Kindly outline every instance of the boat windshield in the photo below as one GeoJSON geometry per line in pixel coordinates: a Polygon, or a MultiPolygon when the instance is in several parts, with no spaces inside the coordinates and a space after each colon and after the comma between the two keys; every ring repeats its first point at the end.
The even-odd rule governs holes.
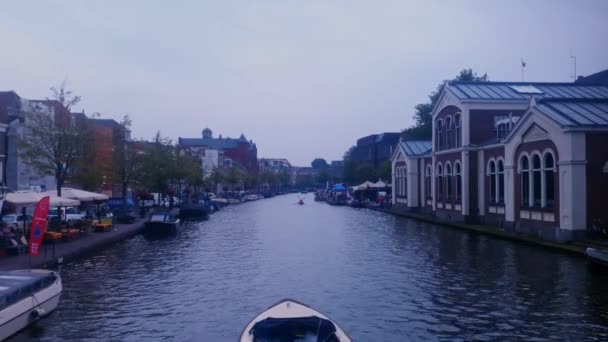
{"type": "Polygon", "coordinates": [[[285,341],[294,342],[318,342],[322,341],[331,342],[340,342],[335,334],[336,330],[335,326],[331,321],[314,316],[310,317],[284,318],[267,318],[255,324],[251,329],[250,333],[252,333],[254,342],[281,342],[285,341]]]}
{"type": "Polygon", "coordinates": [[[150,221],[153,222],[163,222],[167,219],[165,219],[166,215],[164,214],[155,214],[150,217],[150,221]]]}

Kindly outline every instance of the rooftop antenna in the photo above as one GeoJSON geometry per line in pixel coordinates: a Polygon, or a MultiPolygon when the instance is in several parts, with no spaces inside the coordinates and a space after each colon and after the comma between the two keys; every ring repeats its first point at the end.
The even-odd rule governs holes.
{"type": "Polygon", "coordinates": [[[523,83],[525,79],[524,74],[525,69],[526,65],[526,63],[523,59],[522,57],[521,60],[521,73],[522,81],[523,83]]]}
{"type": "Polygon", "coordinates": [[[574,70],[573,80],[576,81],[577,77],[577,66],[576,55],[575,57],[572,53],[572,48],[570,51],[570,58],[573,62],[573,72],[574,70]]]}

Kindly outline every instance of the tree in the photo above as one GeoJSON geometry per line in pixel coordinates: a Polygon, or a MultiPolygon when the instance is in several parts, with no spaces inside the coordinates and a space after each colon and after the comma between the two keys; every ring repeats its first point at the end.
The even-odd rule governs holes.
{"type": "Polygon", "coordinates": [[[379,178],[385,181],[386,182],[390,182],[392,178],[392,164],[390,160],[385,160],[378,168],[377,174],[379,178]]]}
{"type": "MultiPolygon", "coordinates": [[[[432,135],[432,111],[436,104],[445,85],[449,81],[445,81],[437,86],[436,90],[429,95],[429,102],[416,105],[415,108],[415,112],[413,116],[415,124],[411,127],[404,130],[402,135],[408,138],[419,139],[431,139],[432,135]]],[[[454,78],[451,81],[469,81],[486,82],[488,81],[488,77],[486,73],[480,76],[469,68],[461,70],[459,74],[454,78]]]]}
{"type": "Polygon", "coordinates": [[[346,183],[350,184],[354,184],[356,181],[356,170],[357,166],[356,162],[353,161],[349,159],[344,160],[343,179],[346,183]]]}
{"type": "Polygon", "coordinates": [[[316,183],[319,184],[324,184],[328,181],[330,177],[329,172],[327,168],[322,168],[318,173],[316,176],[316,183]]]}
{"type": "Polygon", "coordinates": [[[90,146],[90,134],[88,125],[75,122],[72,117],[69,109],[80,101],[80,97],[73,95],[72,91],[66,89],[66,85],[64,81],[58,89],[51,87],[52,98],[39,105],[36,105],[33,111],[25,114],[25,128],[27,132],[18,139],[18,144],[21,156],[26,164],[32,167],[41,174],[54,176],[57,188],[57,195],[61,197],[61,190],[66,180],[76,165],[79,158],[84,158],[83,152],[88,152],[86,147],[90,146]]]}
{"type": "Polygon", "coordinates": [[[325,159],[321,158],[315,158],[311,163],[312,168],[316,170],[318,170],[329,167],[328,166],[328,164],[325,159]]]}
{"type": "Polygon", "coordinates": [[[366,181],[370,181],[374,182],[377,180],[377,176],[375,168],[371,164],[367,163],[362,163],[358,165],[357,166],[355,172],[355,179],[357,183],[361,183],[366,181]]]}
{"type": "Polygon", "coordinates": [[[174,151],[172,143],[168,138],[162,137],[159,130],[151,143],[144,144],[145,148],[142,157],[142,182],[148,189],[152,189],[161,194],[165,194],[169,187],[169,181],[172,176],[171,172],[170,165],[174,159],[174,151]]]}
{"type": "MultiPolygon", "coordinates": [[[[120,141],[119,146],[114,146],[113,161],[112,178],[121,185],[121,191],[123,202],[125,205],[129,183],[130,184],[134,183],[142,174],[143,160],[142,151],[137,150],[136,147],[137,143],[125,140],[126,134],[120,141]]],[[[130,130],[132,123],[132,121],[128,115],[124,115],[120,123],[124,130],[130,130]]]]}

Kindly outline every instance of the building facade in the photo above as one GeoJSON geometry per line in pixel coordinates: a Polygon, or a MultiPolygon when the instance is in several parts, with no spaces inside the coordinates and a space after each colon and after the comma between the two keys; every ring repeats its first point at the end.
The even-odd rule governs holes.
{"type": "Polygon", "coordinates": [[[432,113],[433,123],[432,151],[421,155],[408,153],[403,143],[393,155],[393,184],[397,184],[393,199],[397,210],[423,212],[442,220],[492,225],[511,231],[535,235],[548,240],[567,241],[584,236],[587,229],[596,221],[608,222],[608,211],[601,196],[608,188],[608,151],[601,146],[608,146],[608,86],[573,83],[452,82],[445,86],[432,113]]]}
{"type": "Polygon", "coordinates": [[[351,161],[358,163],[368,163],[376,167],[377,167],[385,161],[390,160],[398,142],[400,137],[400,133],[388,132],[384,133],[371,135],[358,139],[356,144],[348,156],[351,161]]]}
{"type": "Polygon", "coordinates": [[[202,133],[202,138],[178,138],[178,147],[183,150],[187,150],[191,153],[199,156],[203,164],[203,170],[212,170],[217,167],[241,167],[249,173],[254,174],[258,172],[257,148],[255,144],[252,140],[247,140],[243,134],[237,139],[229,138],[223,138],[220,134],[216,139],[213,135],[211,129],[205,128],[202,133]]]}

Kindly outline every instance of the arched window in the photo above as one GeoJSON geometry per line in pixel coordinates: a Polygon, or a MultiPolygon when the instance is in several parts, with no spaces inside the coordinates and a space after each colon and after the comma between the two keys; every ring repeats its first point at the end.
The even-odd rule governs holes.
{"type": "Polygon", "coordinates": [[[428,165],[426,171],[425,179],[426,197],[427,199],[431,199],[432,197],[432,190],[431,183],[432,179],[431,174],[432,176],[432,170],[431,165],[428,165]]]}
{"type": "Polygon", "coordinates": [[[532,156],[532,205],[535,207],[542,207],[542,179],[541,160],[540,155],[536,154],[532,156]]]}
{"type": "Polygon", "coordinates": [[[456,179],[456,203],[460,203],[462,199],[462,184],[461,171],[461,167],[459,162],[454,163],[454,176],[456,179]]]}
{"type": "Polygon", "coordinates": [[[403,193],[403,197],[407,198],[408,197],[407,192],[407,168],[405,165],[402,169],[402,181],[403,193]]]}
{"type": "Polygon", "coordinates": [[[497,184],[496,173],[496,165],[494,160],[489,161],[489,170],[488,172],[490,180],[489,184],[490,190],[490,203],[492,204],[496,203],[497,195],[496,188],[497,184]]]}
{"type": "Polygon", "coordinates": [[[436,124],[436,136],[437,146],[437,150],[442,150],[443,148],[443,141],[442,136],[443,138],[442,130],[443,122],[442,120],[438,120],[436,124]]]}
{"type": "Polygon", "coordinates": [[[441,164],[438,164],[437,167],[436,185],[437,189],[437,201],[443,201],[443,189],[442,168],[441,164]]]}
{"type": "Polygon", "coordinates": [[[505,181],[504,174],[504,164],[502,160],[498,160],[497,164],[498,164],[497,170],[498,182],[498,194],[497,203],[503,204],[504,202],[505,189],[504,182],[505,181]]]}
{"type": "Polygon", "coordinates": [[[461,116],[460,114],[456,114],[454,117],[455,131],[455,145],[456,147],[460,147],[462,143],[461,140],[461,116]]]}
{"type": "Polygon", "coordinates": [[[446,187],[445,198],[446,202],[451,202],[452,200],[452,171],[451,166],[448,162],[445,167],[445,177],[446,187]]]}
{"type": "Polygon", "coordinates": [[[545,183],[545,195],[546,197],[545,202],[545,206],[549,208],[553,208],[554,206],[555,192],[554,183],[555,161],[552,153],[548,152],[544,154],[544,161],[545,183]]]}
{"type": "Polygon", "coordinates": [[[446,147],[447,149],[452,148],[453,145],[452,140],[452,120],[450,116],[449,116],[445,119],[446,139],[446,147]]]}
{"type": "Polygon", "coordinates": [[[530,206],[530,174],[529,161],[528,156],[524,155],[520,159],[520,173],[521,195],[521,206],[526,208],[530,206]]]}

